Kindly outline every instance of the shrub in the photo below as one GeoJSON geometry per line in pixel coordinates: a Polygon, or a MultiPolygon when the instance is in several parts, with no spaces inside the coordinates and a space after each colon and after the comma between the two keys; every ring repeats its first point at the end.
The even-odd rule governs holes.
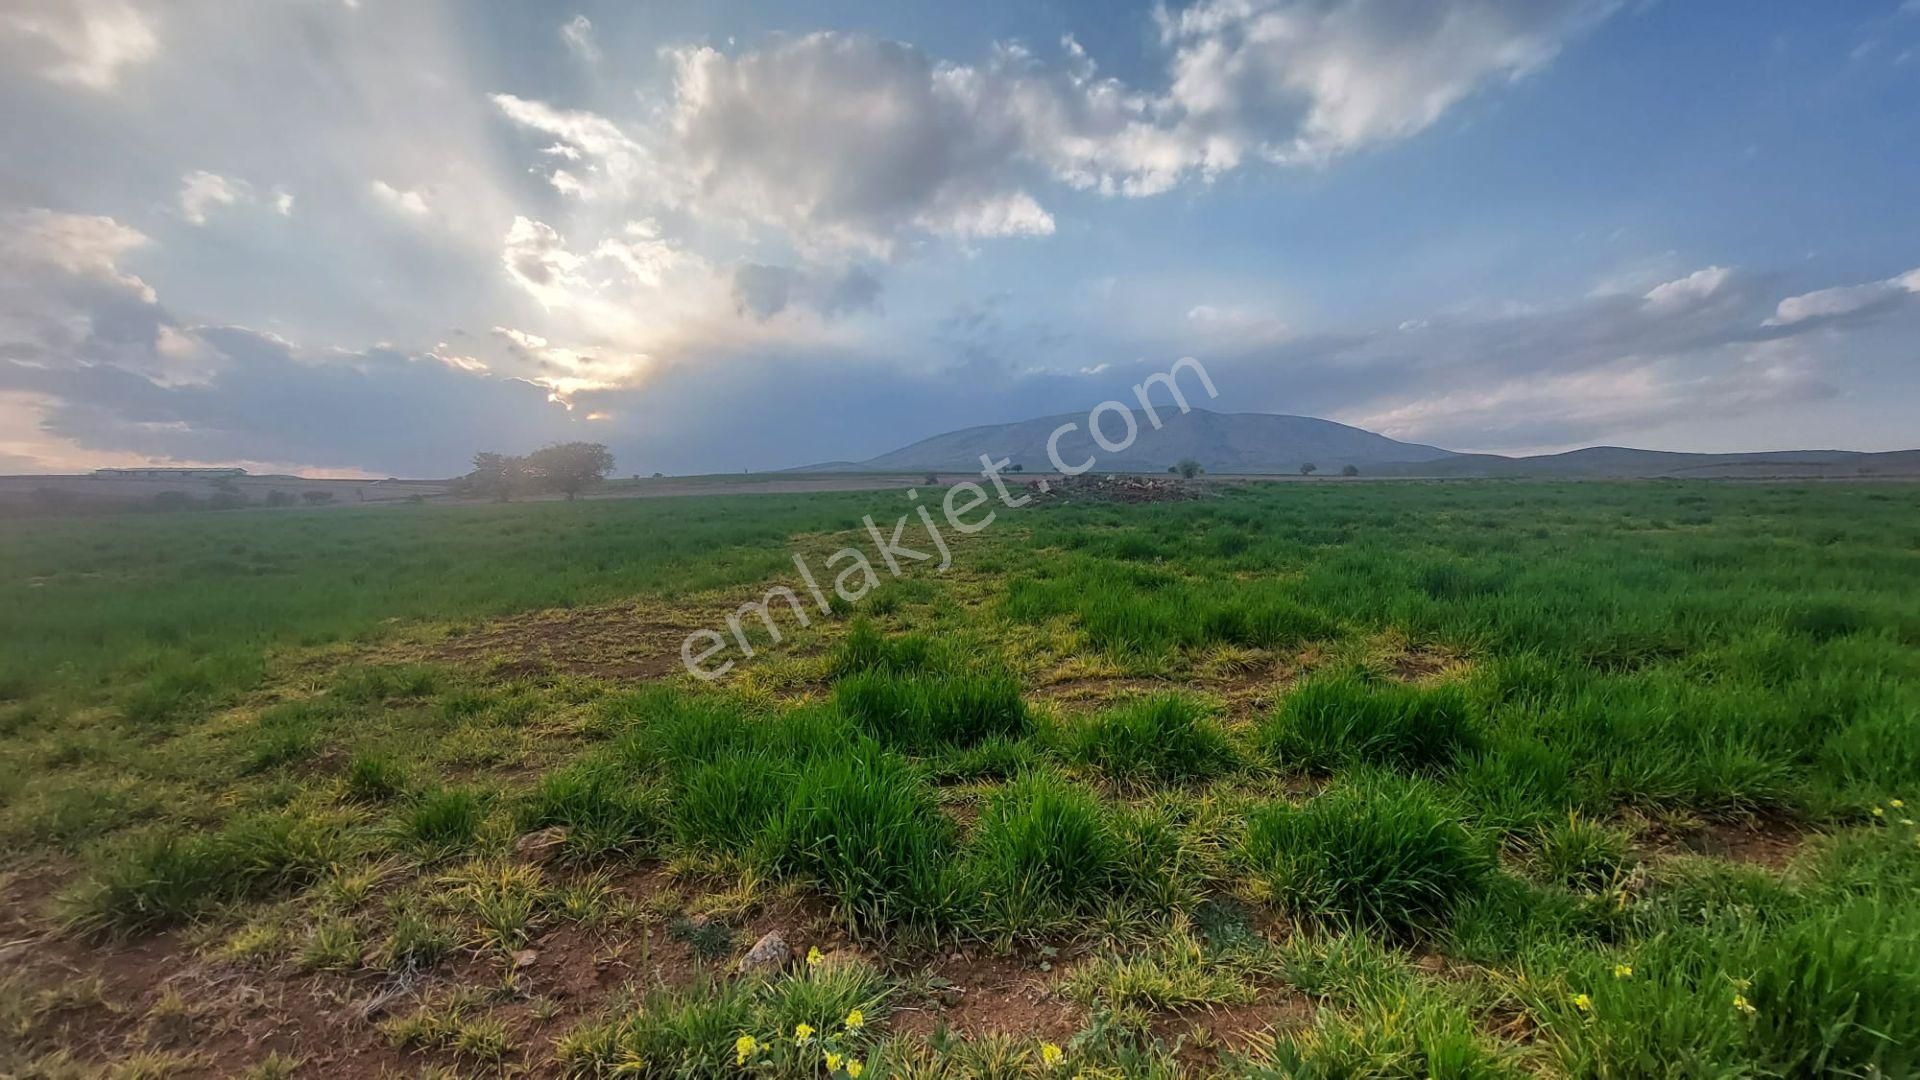
{"type": "Polygon", "coordinates": [[[1407,771],[1443,770],[1462,752],[1479,746],[1480,736],[1467,695],[1458,687],[1419,688],[1376,680],[1351,671],[1309,680],[1286,697],[1262,727],[1262,742],[1267,752],[1282,763],[1320,772],[1355,763],[1379,764],[1407,771]]]}
{"type": "Polygon", "coordinates": [[[1182,782],[1214,777],[1232,767],[1234,754],[1225,732],[1193,700],[1173,693],[1118,705],[1067,731],[1065,751],[1072,759],[1091,765],[1117,781],[1142,786],[1182,782]]]}
{"type": "Polygon", "coordinates": [[[1277,803],[1250,817],[1245,852],[1273,891],[1275,898],[1296,915],[1339,924],[1378,928],[1398,936],[1442,926],[1457,903],[1482,891],[1494,866],[1488,847],[1466,830],[1418,783],[1381,773],[1329,791],[1298,808],[1277,803]]]}
{"type": "Polygon", "coordinates": [[[835,705],[864,731],[888,747],[905,750],[926,750],[944,746],[969,746],[991,736],[1019,736],[1027,730],[1030,721],[1016,682],[1006,675],[970,675],[910,676],[872,669],[843,678],[835,687],[835,705]]]}

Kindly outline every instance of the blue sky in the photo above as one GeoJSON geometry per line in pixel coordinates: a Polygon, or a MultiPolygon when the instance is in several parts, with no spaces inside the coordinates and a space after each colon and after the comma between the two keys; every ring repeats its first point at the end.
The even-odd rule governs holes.
{"type": "Polygon", "coordinates": [[[140,462],[226,462],[325,473],[447,475],[478,449],[520,451],[565,438],[605,441],[625,472],[733,470],[863,458],[941,430],[1088,408],[1184,355],[1206,363],[1227,410],[1315,414],[1454,449],[1523,453],[1602,443],[1691,450],[1920,446],[1920,4],[1584,0],[1196,0],[1177,4],[578,3],[297,0],[241,6],[198,0],[4,0],[0,24],[0,473],[140,462]]]}

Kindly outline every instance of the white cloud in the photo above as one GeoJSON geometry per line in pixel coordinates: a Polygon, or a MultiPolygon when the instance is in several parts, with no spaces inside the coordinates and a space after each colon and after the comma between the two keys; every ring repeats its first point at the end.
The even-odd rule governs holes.
{"type": "Polygon", "coordinates": [[[1268,312],[1248,307],[1201,304],[1189,309],[1186,315],[1187,324],[1204,340],[1243,346],[1284,340],[1290,333],[1287,323],[1268,312]]]}
{"type": "Polygon", "coordinates": [[[251,200],[251,188],[245,181],[229,178],[207,171],[195,171],[184,176],[178,200],[182,217],[193,225],[205,225],[216,208],[234,206],[251,200]]]}
{"type": "Polygon", "coordinates": [[[590,179],[585,181],[566,169],[552,175],[566,177],[552,182],[564,194],[592,197],[602,196],[625,197],[642,177],[651,172],[650,155],[612,121],[587,111],[559,109],[546,104],[502,93],[490,95],[490,100],[511,122],[560,140],[542,151],[543,155],[573,162],[590,162],[590,179]]]}
{"type": "Polygon", "coordinates": [[[1141,89],[1104,76],[1071,36],[1051,61],[1013,43],[999,45],[980,66],[940,61],[912,45],[831,31],[809,34],[734,53],[703,46],[667,50],[675,77],[670,104],[628,130],[610,118],[502,93],[491,99],[510,121],[559,140],[541,152],[557,162],[541,169],[557,191],[579,199],[634,198],[784,232],[806,251],[857,251],[888,258],[905,240],[928,235],[964,241],[1050,235],[1057,226],[1036,185],[1048,181],[1117,196],[1145,197],[1239,167],[1254,154],[1281,163],[1313,162],[1422,130],[1479,87],[1520,78],[1547,63],[1567,40],[1616,8],[1617,0],[1441,0],[1407,7],[1362,0],[1203,0],[1176,13],[1161,13],[1165,87],[1141,89]]]}
{"type": "Polygon", "coordinates": [[[1833,396],[1835,391],[1809,357],[1757,345],[1721,363],[1703,366],[1680,357],[1626,358],[1597,369],[1528,376],[1473,389],[1442,392],[1394,408],[1352,416],[1349,422],[1398,438],[1435,441],[1453,448],[1556,448],[1707,417],[1737,417],[1833,396]]]}
{"type": "Polygon", "coordinates": [[[651,359],[645,354],[606,349],[584,349],[561,347],[542,337],[513,328],[495,327],[492,332],[503,342],[509,353],[527,372],[527,381],[547,389],[549,400],[572,409],[574,396],[585,392],[629,385],[646,372],[651,359]]]}
{"type": "Polygon", "coordinates": [[[813,34],[733,57],[707,47],[672,53],[677,73],[670,137],[679,190],[705,210],[784,229],[808,246],[852,248],[886,256],[904,234],[919,231],[964,239],[1049,234],[1054,221],[1023,186],[1013,162],[1022,142],[1011,118],[983,104],[973,71],[938,63],[912,46],[838,34],[813,34]]]}
{"type": "Polygon", "coordinates": [[[582,61],[590,65],[598,63],[601,58],[601,53],[594,38],[594,30],[591,22],[585,15],[577,14],[570,20],[561,26],[559,32],[561,38],[570,52],[582,61]]]}
{"type": "Polygon", "coordinates": [[[1883,281],[1858,285],[1834,287],[1787,298],[1779,302],[1773,316],[1765,321],[1767,326],[1789,326],[1813,319],[1837,318],[1873,309],[1911,295],[1920,294],[1920,269],[1916,269],[1883,281]]]}
{"type": "Polygon", "coordinates": [[[0,10],[0,36],[11,37],[30,48],[46,78],[96,91],[113,90],[123,69],[149,61],[157,54],[159,42],[152,17],[128,0],[10,0],[6,10],[0,10]]]}
{"type": "Polygon", "coordinates": [[[1718,294],[1732,275],[1731,269],[1715,265],[1693,272],[1685,277],[1660,284],[1649,290],[1643,298],[1651,308],[1666,310],[1675,310],[1690,307],[1706,301],[1718,294]]]}
{"type": "Polygon", "coordinates": [[[105,216],[77,215],[37,208],[9,213],[0,218],[0,271],[33,275],[42,267],[69,275],[105,283],[124,290],[146,305],[157,302],[153,289],[138,277],[121,271],[117,264],[123,256],[150,243],[149,238],[136,229],[105,216]]]}
{"type": "Polygon", "coordinates": [[[0,356],[41,365],[57,365],[77,358],[94,363],[112,363],[143,372],[163,382],[190,381],[203,375],[206,358],[192,335],[183,331],[159,304],[154,288],[119,265],[122,258],[151,245],[146,235],[111,218],[31,209],[0,215],[0,356]]]}
{"type": "Polygon", "coordinates": [[[1215,158],[1231,162],[1243,148],[1280,162],[1311,162],[1420,132],[1483,85],[1525,77],[1551,60],[1567,40],[1618,8],[1618,0],[1440,0],[1410,5],[1366,0],[1203,0],[1176,13],[1160,12],[1163,40],[1175,49],[1167,105],[1178,112],[1191,142],[1208,137],[1220,143],[1215,158]]]}
{"type": "Polygon", "coordinates": [[[273,203],[275,211],[282,216],[291,216],[295,204],[296,198],[293,193],[277,186],[273,192],[273,203]]]}
{"type": "Polygon", "coordinates": [[[408,217],[423,218],[431,212],[431,206],[427,195],[419,189],[402,190],[378,178],[370,183],[369,189],[377,202],[391,210],[408,217]]]}

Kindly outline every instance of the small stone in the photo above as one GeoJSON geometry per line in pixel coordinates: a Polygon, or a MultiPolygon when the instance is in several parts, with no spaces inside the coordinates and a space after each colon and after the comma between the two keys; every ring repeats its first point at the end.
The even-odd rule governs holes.
{"type": "Polygon", "coordinates": [[[520,969],[532,966],[538,958],[538,952],[533,949],[525,949],[514,952],[511,957],[513,968],[520,969]]]}
{"type": "Polygon", "coordinates": [[[517,857],[534,861],[541,861],[549,857],[551,853],[567,839],[567,831],[564,827],[554,826],[527,833],[519,837],[514,844],[514,852],[517,857]]]}
{"type": "Polygon", "coordinates": [[[740,961],[739,970],[742,974],[772,973],[780,971],[787,967],[793,959],[793,948],[778,930],[773,930],[762,936],[740,961]]]}
{"type": "Polygon", "coordinates": [[[948,958],[949,962],[956,963],[964,962],[964,957],[962,953],[958,952],[953,952],[948,958]]]}

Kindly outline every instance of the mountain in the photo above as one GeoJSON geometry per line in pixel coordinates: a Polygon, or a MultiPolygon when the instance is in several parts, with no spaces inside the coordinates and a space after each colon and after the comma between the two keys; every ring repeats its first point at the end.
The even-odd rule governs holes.
{"type": "MultiPolygon", "coordinates": [[[[1106,452],[1092,443],[1085,412],[968,428],[937,435],[865,461],[820,463],[794,472],[976,472],[983,454],[1024,466],[1025,472],[1053,472],[1045,444],[1053,431],[1067,423],[1078,426],[1058,441],[1060,460],[1074,465],[1092,457],[1097,472],[1161,473],[1183,458],[1193,458],[1213,475],[1296,474],[1303,463],[1313,463],[1320,475],[1336,475],[1348,464],[1373,477],[1722,478],[1776,479],[1920,476],[1920,449],[1874,453],[1832,450],[1777,451],[1714,454],[1655,451],[1606,446],[1528,457],[1457,453],[1433,446],[1402,442],[1359,428],[1312,417],[1251,413],[1219,413],[1197,409],[1184,414],[1163,406],[1161,429],[1153,430],[1142,411],[1136,410],[1137,435],[1124,451],[1106,452]]],[[[1118,415],[1103,415],[1103,433],[1111,440],[1126,434],[1118,415]]]]}
{"type": "Polygon", "coordinates": [[[1688,453],[1599,446],[1550,455],[1517,458],[1485,454],[1457,454],[1442,461],[1383,464],[1371,470],[1374,476],[1435,477],[1523,477],[1594,478],[1835,479],[1853,477],[1920,477],[1920,450],[1869,452],[1830,450],[1772,451],[1741,453],[1688,453]]]}
{"type": "MultiPolygon", "coordinates": [[[[1007,424],[981,426],[944,433],[862,462],[815,465],[805,471],[978,471],[983,453],[996,461],[1005,458],[1031,472],[1053,471],[1046,447],[1051,433],[1066,423],[1078,426],[1057,442],[1060,460],[1073,465],[1094,457],[1096,472],[1161,472],[1184,458],[1196,459],[1212,474],[1297,473],[1302,463],[1313,463],[1323,472],[1337,473],[1342,466],[1434,461],[1455,456],[1437,447],[1400,442],[1366,430],[1312,417],[1250,413],[1227,414],[1196,409],[1183,414],[1166,405],[1159,409],[1163,427],[1153,430],[1142,410],[1136,410],[1137,435],[1125,450],[1108,452],[1095,445],[1088,431],[1088,414],[1067,414],[1007,424]]],[[[1120,415],[1102,415],[1102,431],[1110,441],[1122,441],[1126,432],[1120,415]]]]}

